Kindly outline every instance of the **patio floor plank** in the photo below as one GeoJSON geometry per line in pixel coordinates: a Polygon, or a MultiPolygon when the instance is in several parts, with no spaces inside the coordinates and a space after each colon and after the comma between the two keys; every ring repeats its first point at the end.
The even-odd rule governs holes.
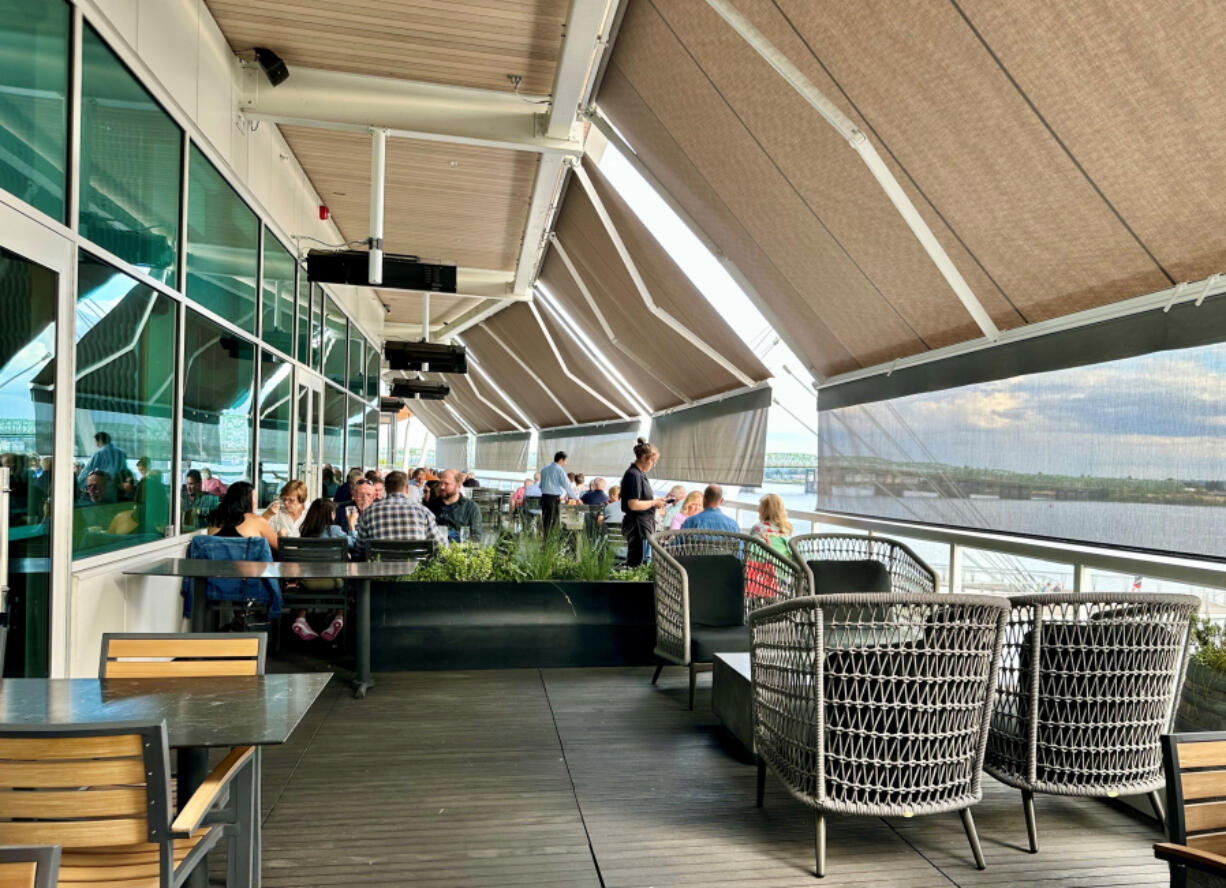
{"type": "MultiPolygon", "coordinates": [[[[648,669],[528,670],[381,674],[366,701],[351,700],[342,682],[334,682],[287,746],[266,752],[264,781],[264,884],[270,888],[395,885],[620,888],[813,886],[812,814],[769,777],[766,807],[754,806],[754,768],[733,757],[709,705],[709,676],[702,676],[696,712],[685,710],[686,680],[683,670],[666,670],[655,688],[648,669]]],[[[1025,833],[1019,793],[988,779],[975,815],[989,869],[977,872],[956,814],[908,819],[831,817],[826,885],[864,886],[887,883],[908,888],[1023,885],[1027,888],[1085,888],[1166,884],[1166,868],[1151,856],[1158,831],[1137,818],[1096,801],[1038,796],[1041,854],[1024,854],[1025,833]]]]}

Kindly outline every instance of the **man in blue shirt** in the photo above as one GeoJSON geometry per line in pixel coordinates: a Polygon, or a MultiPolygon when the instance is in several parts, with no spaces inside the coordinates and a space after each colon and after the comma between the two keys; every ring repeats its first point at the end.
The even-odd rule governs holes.
{"type": "MultiPolygon", "coordinates": [[[[77,481],[80,490],[86,493],[86,483],[89,475],[98,472],[105,473],[109,479],[117,479],[121,470],[127,468],[127,454],[121,449],[112,443],[109,433],[99,430],[94,436],[94,441],[98,448],[80,472],[77,481]]],[[[111,499],[115,499],[113,485],[110,490],[111,499]]]]}
{"type": "Polygon", "coordinates": [[[720,508],[723,502],[722,488],[716,484],[711,484],[704,489],[702,511],[687,518],[681,525],[681,530],[694,530],[701,529],[734,532],[740,532],[740,529],[732,518],[723,513],[720,508]]]}
{"type": "Polygon", "coordinates": [[[560,450],[554,457],[554,462],[543,468],[540,473],[542,524],[544,534],[548,535],[559,519],[559,505],[561,497],[566,496],[569,490],[569,482],[564,468],[568,454],[560,450]]]}

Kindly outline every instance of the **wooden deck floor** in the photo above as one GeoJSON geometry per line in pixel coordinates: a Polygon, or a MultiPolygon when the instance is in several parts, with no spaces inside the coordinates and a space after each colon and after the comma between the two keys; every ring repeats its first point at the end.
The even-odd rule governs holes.
{"type": "MultiPolygon", "coordinates": [[[[682,669],[668,669],[655,689],[647,669],[584,669],[384,674],[365,701],[354,701],[336,681],[286,746],[265,755],[264,884],[270,888],[321,886],[598,886],[753,886],[813,886],[812,814],[770,778],[765,809],[754,807],[754,768],[730,755],[709,706],[709,675],[702,681],[696,712],[685,711],[686,680],[682,669]]],[[[959,820],[954,814],[912,819],[831,818],[826,885],[951,886],[1024,885],[1028,888],[1166,884],[1166,872],[1149,851],[1159,832],[1142,821],[1098,802],[1039,796],[1037,802],[1042,850],[1036,857],[1023,852],[1025,832],[1018,793],[991,781],[975,813],[989,868],[975,871],[959,820]]]]}

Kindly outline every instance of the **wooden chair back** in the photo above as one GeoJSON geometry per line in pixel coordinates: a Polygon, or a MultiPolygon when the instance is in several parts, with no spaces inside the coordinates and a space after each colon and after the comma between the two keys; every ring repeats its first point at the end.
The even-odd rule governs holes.
{"type": "Polygon", "coordinates": [[[267,636],[263,633],[124,634],[106,632],[102,639],[99,675],[102,679],[241,676],[263,675],[265,670],[267,636]]]}
{"type": "Polygon", "coordinates": [[[56,844],[66,848],[95,848],[156,842],[169,843],[170,784],[166,726],[163,721],[156,725],[121,723],[88,726],[0,725],[0,792],[5,800],[0,809],[0,845],[56,844]]]}
{"type": "Polygon", "coordinates": [[[1219,855],[1226,855],[1226,732],[1195,733],[1162,735],[1161,740],[1166,783],[1168,835],[1170,842],[1219,855]]]}
{"type": "Polygon", "coordinates": [[[57,846],[43,845],[39,846],[8,846],[0,847],[0,888],[55,888],[58,882],[61,849],[57,846]]]}

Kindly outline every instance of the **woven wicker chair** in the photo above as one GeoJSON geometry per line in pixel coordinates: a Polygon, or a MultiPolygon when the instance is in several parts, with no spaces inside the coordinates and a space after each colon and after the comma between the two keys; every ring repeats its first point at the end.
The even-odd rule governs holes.
{"type": "Polygon", "coordinates": [[[979,870],[985,867],[970,807],[980,800],[982,766],[1002,642],[1008,618],[1008,602],[1002,598],[961,595],[913,595],[904,601],[889,593],[831,594],[798,598],[758,610],[750,616],[754,742],[758,765],[757,804],[763,805],[766,770],[769,766],[795,798],[815,808],[816,875],[825,875],[825,815],[909,816],[959,811],[979,870]]]}
{"type": "Polygon", "coordinates": [[[666,662],[689,666],[689,708],[693,710],[697,673],[710,670],[715,652],[748,652],[750,635],[745,627],[747,616],[757,608],[795,597],[802,588],[800,567],[771,548],[763,539],[745,534],[706,530],[661,531],[649,537],[654,565],[657,667],[651,682],[655,684],[666,662]]]}
{"type": "Polygon", "coordinates": [[[793,559],[804,568],[812,594],[824,594],[827,589],[840,593],[859,592],[882,592],[932,594],[938,590],[936,572],[903,543],[887,538],[847,534],[805,534],[792,537],[789,544],[793,559]]]}
{"type": "Polygon", "coordinates": [[[1010,597],[1011,616],[1006,639],[985,767],[994,778],[1021,790],[1031,853],[1037,853],[1038,843],[1033,796],[1035,792],[1083,797],[1112,797],[1123,794],[1147,794],[1160,821],[1163,817],[1158,791],[1165,786],[1161,766],[1160,736],[1171,728],[1186,665],[1192,617],[1200,602],[1190,595],[1059,593],[1010,597]]]}

